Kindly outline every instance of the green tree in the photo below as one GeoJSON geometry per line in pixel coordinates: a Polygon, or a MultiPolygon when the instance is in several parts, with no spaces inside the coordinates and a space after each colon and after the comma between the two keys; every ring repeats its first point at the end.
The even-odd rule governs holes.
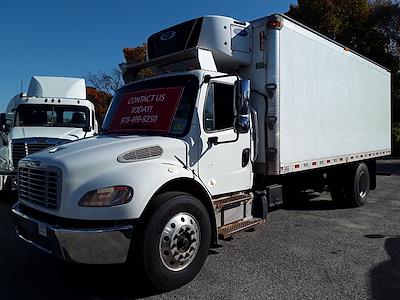
{"type": "Polygon", "coordinates": [[[399,153],[400,151],[400,123],[395,123],[393,126],[393,141],[394,145],[393,150],[395,153],[399,153]]]}

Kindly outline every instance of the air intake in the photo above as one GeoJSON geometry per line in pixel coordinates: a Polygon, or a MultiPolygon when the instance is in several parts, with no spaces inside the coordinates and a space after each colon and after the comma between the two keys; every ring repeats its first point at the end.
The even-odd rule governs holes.
{"type": "Polygon", "coordinates": [[[163,149],[159,146],[150,146],[152,147],[140,148],[142,149],[131,150],[122,154],[118,156],[117,160],[120,162],[124,163],[140,161],[159,157],[163,154],[163,149]]]}

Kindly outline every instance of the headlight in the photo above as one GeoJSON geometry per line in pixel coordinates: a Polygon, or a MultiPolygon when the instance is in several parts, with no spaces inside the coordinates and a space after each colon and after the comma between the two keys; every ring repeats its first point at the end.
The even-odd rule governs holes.
{"type": "Polygon", "coordinates": [[[111,187],[103,188],[97,190],[91,191],[85,194],[80,200],[78,204],[79,206],[90,207],[103,207],[121,205],[127,203],[132,199],[133,195],[133,188],[126,186],[115,186],[111,187]]]}

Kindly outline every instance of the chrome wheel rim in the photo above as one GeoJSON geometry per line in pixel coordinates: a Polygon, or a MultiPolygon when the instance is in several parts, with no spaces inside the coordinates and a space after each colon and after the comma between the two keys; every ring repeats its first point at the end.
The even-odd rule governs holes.
{"type": "Polygon", "coordinates": [[[161,234],[159,244],[159,252],[161,260],[168,269],[172,271],[180,271],[186,268],[193,261],[197,254],[201,239],[200,228],[196,219],[191,215],[187,213],[179,213],[170,219],[165,226],[161,234]]]}
{"type": "Polygon", "coordinates": [[[362,171],[360,174],[359,179],[359,187],[358,185],[359,191],[359,196],[362,198],[364,198],[366,195],[368,191],[368,180],[366,172],[362,171]]]}

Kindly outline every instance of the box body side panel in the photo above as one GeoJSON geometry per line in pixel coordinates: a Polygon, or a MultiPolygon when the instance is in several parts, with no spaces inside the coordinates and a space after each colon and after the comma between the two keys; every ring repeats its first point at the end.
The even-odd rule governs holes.
{"type": "Polygon", "coordinates": [[[280,66],[279,70],[280,84],[279,118],[280,122],[280,167],[283,174],[296,169],[302,169],[299,165],[332,158],[338,158],[358,154],[362,157],[372,152],[379,151],[380,155],[386,155],[390,153],[391,142],[390,73],[376,65],[349,51],[285,19],[283,28],[280,32],[280,66]]]}

